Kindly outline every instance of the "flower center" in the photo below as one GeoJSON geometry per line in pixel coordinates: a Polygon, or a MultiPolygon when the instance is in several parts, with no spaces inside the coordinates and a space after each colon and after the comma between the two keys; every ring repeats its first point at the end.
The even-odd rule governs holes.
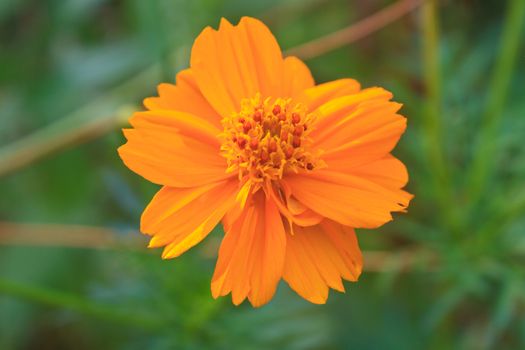
{"type": "Polygon", "coordinates": [[[319,157],[308,151],[310,141],[308,137],[314,117],[303,104],[293,104],[291,99],[268,98],[263,101],[259,93],[254,98],[241,100],[241,111],[223,119],[222,124],[224,128],[222,139],[221,153],[228,161],[228,172],[238,171],[240,180],[250,179],[257,182],[280,179],[285,172],[292,171],[297,172],[301,170],[311,171],[316,168],[319,157]]]}

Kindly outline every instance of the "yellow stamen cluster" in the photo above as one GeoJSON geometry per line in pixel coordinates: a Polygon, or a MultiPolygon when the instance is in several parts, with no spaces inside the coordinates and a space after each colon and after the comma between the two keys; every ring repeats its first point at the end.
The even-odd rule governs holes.
{"type": "Polygon", "coordinates": [[[254,98],[241,100],[241,111],[223,119],[222,122],[224,129],[221,152],[228,162],[228,172],[238,171],[240,180],[247,179],[258,182],[282,178],[283,174],[288,171],[298,172],[300,170],[310,171],[317,167],[318,157],[308,151],[309,141],[308,135],[311,130],[313,117],[302,104],[292,104],[291,99],[269,98],[263,100],[258,93],[254,98]]]}

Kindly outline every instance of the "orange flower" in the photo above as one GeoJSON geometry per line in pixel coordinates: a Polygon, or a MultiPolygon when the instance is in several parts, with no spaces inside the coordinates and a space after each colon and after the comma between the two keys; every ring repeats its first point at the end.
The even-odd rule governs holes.
{"type": "Polygon", "coordinates": [[[315,86],[310,71],[297,57],[283,57],[275,38],[264,24],[255,19],[244,17],[236,27],[223,19],[218,32],[208,27],[197,38],[192,48],[190,68],[177,74],[177,84],[159,84],[159,97],[147,98],[144,103],[148,111],[135,113],[129,121],[134,128],[123,130],[128,143],[119,148],[119,154],[128,167],[150,181],[163,186],[145,210],[141,219],[141,231],[152,236],[149,247],[164,247],[162,258],[177,257],[204,239],[221,220],[225,230],[211,287],[214,298],[232,293],[233,304],[238,304],[247,298],[253,306],[263,305],[271,299],[281,277],[302,297],[314,303],[325,303],[329,288],[344,292],[342,280],[357,281],[362,269],[362,257],[353,228],[376,228],[391,220],[391,212],[405,211],[412,196],[401,189],[409,179],[405,166],[390,154],[406,127],[406,118],[396,113],[402,105],[390,101],[392,94],[381,88],[361,89],[359,83],[351,79],[343,79],[315,86]]]}

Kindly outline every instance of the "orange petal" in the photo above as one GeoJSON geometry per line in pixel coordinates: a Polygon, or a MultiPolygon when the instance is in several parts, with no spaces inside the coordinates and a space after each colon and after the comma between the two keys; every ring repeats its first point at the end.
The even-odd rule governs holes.
{"type": "Polygon", "coordinates": [[[413,196],[395,186],[385,186],[385,183],[374,182],[374,178],[369,178],[358,173],[354,174],[338,172],[327,169],[322,169],[308,174],[289,175],[284,181],[289,185],[294,196],[306,206],[319,214],[345,225],[357,228],[376,228],[392,220],[391,212],[404,211],[413,196]]]}
{"type": "Polygon", "coordinates": [[[222,19],[218,32],[209,27],[205,28],[197,38],[192,48],[190,64],[198,85],[203,94],[209,102],[222,117],[227,116],[234,112],[239,110],[241,99],[253,97],[259,91],[263,97],[272,96],[281,96],[284,67],[281,51],[277,42],[267,27],[261,22],[253,18],[243,17],[237,26],[232,26],[227,20],[222,19]]]}
{"type": "Polygon", "coordinates": [[[178,111],[188,113],[204,119],[218,128],[222,129],[221,122],[221,118],[204,97],[198,88],[191,69],[185,69],[178,73],[176,79],[176,85],[164,83],[158,85],[158,91],[159,97],[151,97],[144,100],[145,107],[150,110],[160,110],[164,109],[178,111]]]}
{"type": "Polygon", "coordinates": [[[233,205],[238,189],[238,181],[234,179],[209,185],[192,188],[175,188],[164,186],[154,197],[143,213],[141,220],[141,231],[153,236],[148,247],[159,247],[166,246],[162,254],[162,258],[175,258],[203,240],[219,222],[226,212],[233,205]]]}
{"type": "Polygon", "coordinates": [[[124,134],[128,142],[119,148],[119,155],[130,169],[154,183],[175,187],[193,187],[218,181],[232,176],[226,173],[227,164],[224,158],[219,154],[220,146],[217,136],[220,132],[216,127],[200,118],[187,113],[165,110],[159,111],[138,112],[130,119],[133,129],[125,129],[124,134]]]}
{"type": "Polygon", "coordinates": [[[293,290],[310,302],[323,305],[327,300],[329,287],[344,293],[344,287],[340,278],[356,282],[362,270],[362,257],[354,230],[325,219],[320,225],[305,227],[294,226],[294,234],[287,234],[286,253],[283,277],[293,290]]]}
{"type": "Polygon", "coordinates": [[[343,96],[357,93],[360,89],[360,85],[355,79],[340,79],[337,80],[317,85],[304,91],[301,98],[307,105],[310,111],[314,110],[333,99],[343,96]]]}
{"type": "Polygon", "coordinates": [[[267,199],[260,190],[247,205],[241,216],[231,225],[224,238],[219,251],[219,256],[211,285],[213,297],[224,296],[231,292],[233,303],[238,305],[247,297],[253,306],[257,307],[266,303],[272,298],[282,274],[284,259],[286,238],[282,220],[277,208],[271,199],[267,199]]]}
{"type": "Polygon", "coordinates": [[[342,162],[356,166],[385,157],[396,145],[401,135],[406,130],[406,118],[396,113],[401,108],[400,104],[388,101],[392,95],[386,90],[379,88],[364,89],[358,93],[338,98],[326,103],[317,109],[319,118],[311,135],[314,146],[324,151],[323,158],[330,168],[334,163],[342,162]]]}
{"type": "Polygon", "coordinates": [[[383,187],[393,189],[398,189],[403,187],[407,184],[409,179],[407,170],[404,164],[398,159],[388,154],[386,157],[358,167],[352,167],[348,164],[344,162],[339,162],[332,167],[331,169],[348,173],[364,178],[380,185],[383,187]]]}
{"type": "Polygon", "coordinates": [[[309,69],[301,60],[294,56],[290,56],[285,58],[284,63],[284,81],[283,92],[282,97],[294,97],[298,96],[303,93],[304,90],[310,88],[314,86],[314,80],[309,69]]]}

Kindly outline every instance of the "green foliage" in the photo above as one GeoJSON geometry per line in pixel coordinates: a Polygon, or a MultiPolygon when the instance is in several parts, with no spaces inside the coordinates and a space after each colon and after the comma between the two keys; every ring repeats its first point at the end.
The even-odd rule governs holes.
{"type": "MultiPolygon", "coordinates": [[[[219,229],[205,243],[176,260],[162,261],[157,251],[79,249],[52,247],[0,246],[0,349],[61,348],[169,349],[173,348],[262,349],[343,348],[382,349],[516,349],[525,347],[525,146],[525,103],[523,96],[525,77],[525,1],[445,2],[440,6],[419,11],[362,40],[307,62],[318,82],[349,76],[357,79],[365,86],[385,85],[403,105],[410,126],[395,153],[408,164],[411,180],[408,190],[416,195],[407,213],[375,232],[359,232],[362,250],[403,251],[414,252],[409,272],[396,258],[385,263],[385,272],[365,272],[357,284],[346,283],[347,294],[331,293],[327,306],[312,305],[299,298],[283,283],[271,304],[256,310],[245,304],[235,308],[227,298],[212,300],[209,290],[214,261],[210,254],[222,234],[219,229]]],[[[83,121],[115,114],[123,106],[138,106],[142,97],[153,95],[156,82],[172,81],[175,73],[186,66],[192,40],[205,25],[217,26],[221,15],[235,21],[245,14],[265,19],[285,49],[332,32],[366,16],[389,1],[366,2],[334,0],[285,1],[199,0],[110,1],[106,0],[49,1],[11,0],[0,2],[0,147],[13,144],[25,135],[68,116],[67,123],[47,132],[62,132],[83,121]]],[[[12,222],[57,223],[112,227],[123,236],[138,227],[140,213],[157,188],[125,169],[115,151],[124,141],[118,129],[97,139],[71,148],[0,178],[0,220],[12,222]]]]}

